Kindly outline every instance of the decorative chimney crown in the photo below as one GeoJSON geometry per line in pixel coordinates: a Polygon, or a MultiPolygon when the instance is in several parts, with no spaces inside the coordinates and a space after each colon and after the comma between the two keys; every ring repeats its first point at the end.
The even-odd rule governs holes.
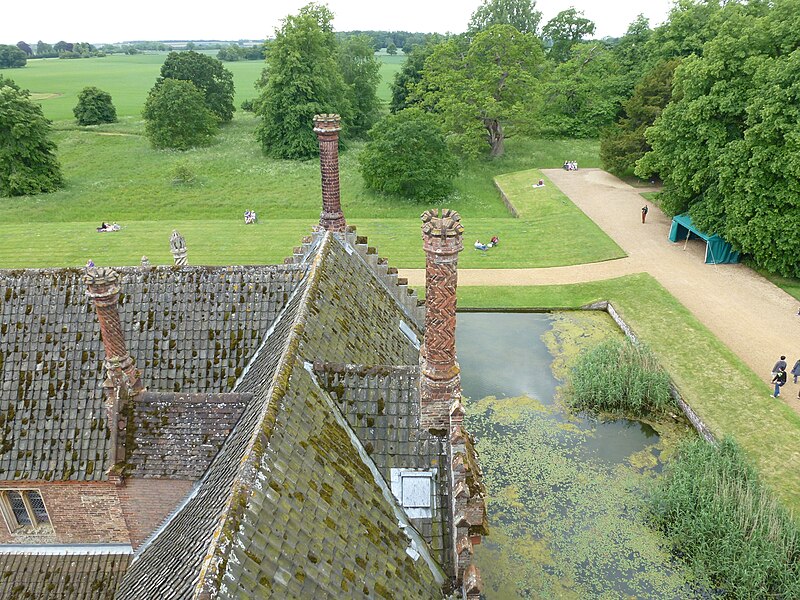
{"type": "Polygon", "coordinates": [[[94,300],[95,304],[99,306],[106,306],[112,304],[116,304],[120,288],[120,277],[118,273],[112,269],[107,267],[92,267],[87,269],[82,279],[87,286],[86,295],[94,300]]]}
{"type": "Polygon", "coordinates": [[[421,218],[423,222],[422,231],[424,236],[447,237],[454,237],[463,234],[463,226],[460,222],[461,218],[457,211],[449,209],[441,209],[441,216],[438,209],[429,209],[422,214],[421,218]]]}
{"type": "Polygon", "coordinates": [[[182,266],[187,265],[187,251],[184,237],[176,230],[173,230],[170,239],[171,252],[174,258],[175,265],[182,266]]]}
{"type": "Polygon", "coordinates": [[[341,117],[337,114],[318,114],[313,117],[314,127],[314,132],[318,134],[333,133],[341,131],[341,117]]]}

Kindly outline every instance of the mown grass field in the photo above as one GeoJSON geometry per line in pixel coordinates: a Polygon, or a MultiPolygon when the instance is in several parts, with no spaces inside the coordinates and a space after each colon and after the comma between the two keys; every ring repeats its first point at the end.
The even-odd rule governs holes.
{"type": "MultiPolygon", "coordinates": [[[[645,273],[604,281],[558,286],[506,287],[458,287],[458,303],[460,308],[548,309],[575,308],[600,300],[609,300],[639,337],[649,345],[686,400],[716,434],[728,434],[734,437],[756,464],[762,477],[786,506],[793,510],[796,517],[800,519],[800,454],[797,442],[800,431],[800,416],[787,405],[771,398],[763,381],[654,279],[645,273]],[[709,365],[713,365],[713,376],[709,374],[709,365]]],[[[797,388],[790,383],[788,393],[795,393],[797,388]]]]}

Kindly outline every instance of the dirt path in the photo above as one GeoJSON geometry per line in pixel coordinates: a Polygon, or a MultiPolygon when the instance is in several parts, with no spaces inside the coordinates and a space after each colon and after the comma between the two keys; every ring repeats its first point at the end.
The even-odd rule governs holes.
{"type": "MultiPolygon", "coordinates": [[[[640,272],[650,273],[757,374],[768,379],[769,371],[781,353],[786,355],[790,368],[800,355],[800,320],[797,300],[743,265],[704,265],[705,242],[693,241],[687,245],[671,243],[668,238],[670,219],[651,204],[646,225],[641,223],[641,207],[645,202],[637,190],[613,176],[598,169],[584,169],[574,172],[554,169],[543,171],[565,194],[623,248],[628,255],[625,259],[577,266],[537,269],[459,270],[459,285],[530,285],[574,283],[605,279],[640,272]]],[[[424,287],[424,270],[401,270],[401,276],[408,278],[411,285],[424,287]]],[[[789,380],[782,398],[800,412],[796,388],[789,380]]]]}

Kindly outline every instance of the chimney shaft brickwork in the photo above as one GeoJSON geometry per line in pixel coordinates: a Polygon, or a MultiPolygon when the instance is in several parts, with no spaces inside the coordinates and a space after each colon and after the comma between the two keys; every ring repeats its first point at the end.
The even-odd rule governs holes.
{"type": "Polygon", "coordinates": [[[320,148],[320,158],[323,204],[323,209],[320,216],[320,226],[327,230],[335,232],[346,232],[346,222],[341,208],[340,195],[338,147],[339,132],[341,128],[340,123],[340,116],[336,114],[321,114],[314,117],[314,131],[317,135],[320,148]]]}
{"type": "Polygon", "coordinates": [[[97,313],[105,355],[104,365],[107,373],[107,379],[105,383],[107,417],[112,439],[111,447],[112,457],[112,465],[124,459],[125,454],[124,447],[126,426],[125,407],[129,398],[140,392],[143,388],[140,375],[128,351],[122,328],[118,307],[120,275],[110,268],[93,268],[87,270],[83,280],[87,286],[87,294],[93,301],[97,313]]]}
{"type": "Polygon", "coordinates": [[[460,370],[456,358],[455,342],[457,270],[458,253],[463,249],[462,235],[463,229],[458,212],[443,208],[440,215],[438,210],[429,210],[422,214],[422,229],[423,245],[426,255],[426,307],[424,344],[421,349],[420,412],[421,428],[445,435],[449,434],[451,404],[460,398],[460,370]]]}
{"type": "Polygon", "coordinates": [[[185,240],[181,234],[177,230],[173,230],[170,239],[171,252],[174,258],[175,265],[180,266],[184,266],[188,264],[188,252],[186,246],[185,240]]]}

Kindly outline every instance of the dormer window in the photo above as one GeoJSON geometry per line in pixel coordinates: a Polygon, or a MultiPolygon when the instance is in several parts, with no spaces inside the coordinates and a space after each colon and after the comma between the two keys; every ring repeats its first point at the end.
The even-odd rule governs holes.
{"type": "Polygon", "coordinates": [[[0,510],[11,533],[21,533],[38,532],[42,526],[50,527],[50,520],[39,490],[0,490],[0,510]]]}

